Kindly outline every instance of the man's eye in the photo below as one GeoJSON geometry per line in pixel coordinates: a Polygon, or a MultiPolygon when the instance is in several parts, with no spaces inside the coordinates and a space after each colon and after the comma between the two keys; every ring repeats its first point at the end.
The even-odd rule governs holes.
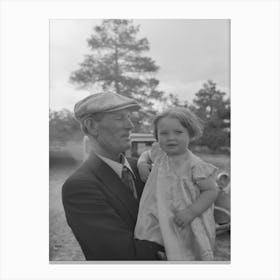
{"type": "Polygon", "coordinates": [[[184,132],[177,130],[179,131],[174,131],[177,133],[179,134],[184,132]]]}

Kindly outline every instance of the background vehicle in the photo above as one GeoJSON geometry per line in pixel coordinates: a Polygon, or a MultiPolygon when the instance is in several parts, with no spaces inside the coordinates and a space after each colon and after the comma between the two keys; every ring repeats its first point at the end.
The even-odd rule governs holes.
{"type": "Polygon", "coordinates": [[[128,156],[137,157],[139,157],[142,152],[146,150],[151,149],[152,144],[156,141],[156,140],[152,134],[146,133],[131,133],[130,137],[131,143],[131,149],[127,153],[128,156]]]}

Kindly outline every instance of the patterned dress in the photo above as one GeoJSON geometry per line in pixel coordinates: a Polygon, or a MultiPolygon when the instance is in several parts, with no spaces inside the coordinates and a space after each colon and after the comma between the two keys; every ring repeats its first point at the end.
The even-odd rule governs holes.
{"type": "Polygon", "coordinates": [[[214,260],[215,224],[213,213],[213,206],[208,209],[183,229],[178,228],[173,220],[174,215],[172,208],[183,209],[189,206],[196,201],[200,193],[200,191],[196,183],[197,180],[213,176],[216,172],[217,168],[203,161],[187,149],[186,156],[180,163],[180,170],[184,171],[178,174],[172,157],[168,157],[166,153],[162,151],[157,143],[152,146],[151,156],[153,163],[153,167],[145,186],[141,199],[135,233],[135,238],[142,240],[148,240],[156,242],[164,246],[168,260],[181,261],[189,261],[198,260],[209,261],[214,260]]]}

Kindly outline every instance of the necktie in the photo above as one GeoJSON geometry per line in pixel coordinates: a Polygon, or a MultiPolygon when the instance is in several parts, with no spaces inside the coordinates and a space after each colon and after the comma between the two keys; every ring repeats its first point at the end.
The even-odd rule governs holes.
{"type": "Polygon", "coordinates": [[[137,194],[135,185],[133,177],[133,175],[127,166],[123,166],[122,173],[122,178],[121,178],[123,182],[128,188],[132,193],[135,198],[137,199],[137,194]]]}

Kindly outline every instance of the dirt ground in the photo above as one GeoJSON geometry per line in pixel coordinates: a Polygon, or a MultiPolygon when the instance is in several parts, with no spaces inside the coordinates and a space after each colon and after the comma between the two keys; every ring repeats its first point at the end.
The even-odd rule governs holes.
{"type": "Polygon", "coordinates": [[[66,179],[73,171],[76,167],[71,165],[69,166],[64,166],[63,165],[50,168],[50,179],[49,202],[49,261],[78,261],[85,260],[82,252],[71,230],[67,224],[62,203],[61,194],[61,189],[63,184],[66,179]]]}
{"type": "MultiPolygon", "coordinates": [[[[60,165],[50,168],[50,176],[49,205],[49,214],[50,219],[49,224],[49,261],[81,261],[85,260],[80,248],[76,240],[66,222],[61,197],[61,187],[68,176],[76,169],[75,165],[60,165]]],[[[217,236],[215,258],[218,261],[230,261],[230,233],[227,232],[217,236]]],[[[228,169],[228,161],[226,164],[222,164],[225,169],[228,169]]],[[[224,160],[216,159],[219,163],[224,162],[224,160]]]]}

